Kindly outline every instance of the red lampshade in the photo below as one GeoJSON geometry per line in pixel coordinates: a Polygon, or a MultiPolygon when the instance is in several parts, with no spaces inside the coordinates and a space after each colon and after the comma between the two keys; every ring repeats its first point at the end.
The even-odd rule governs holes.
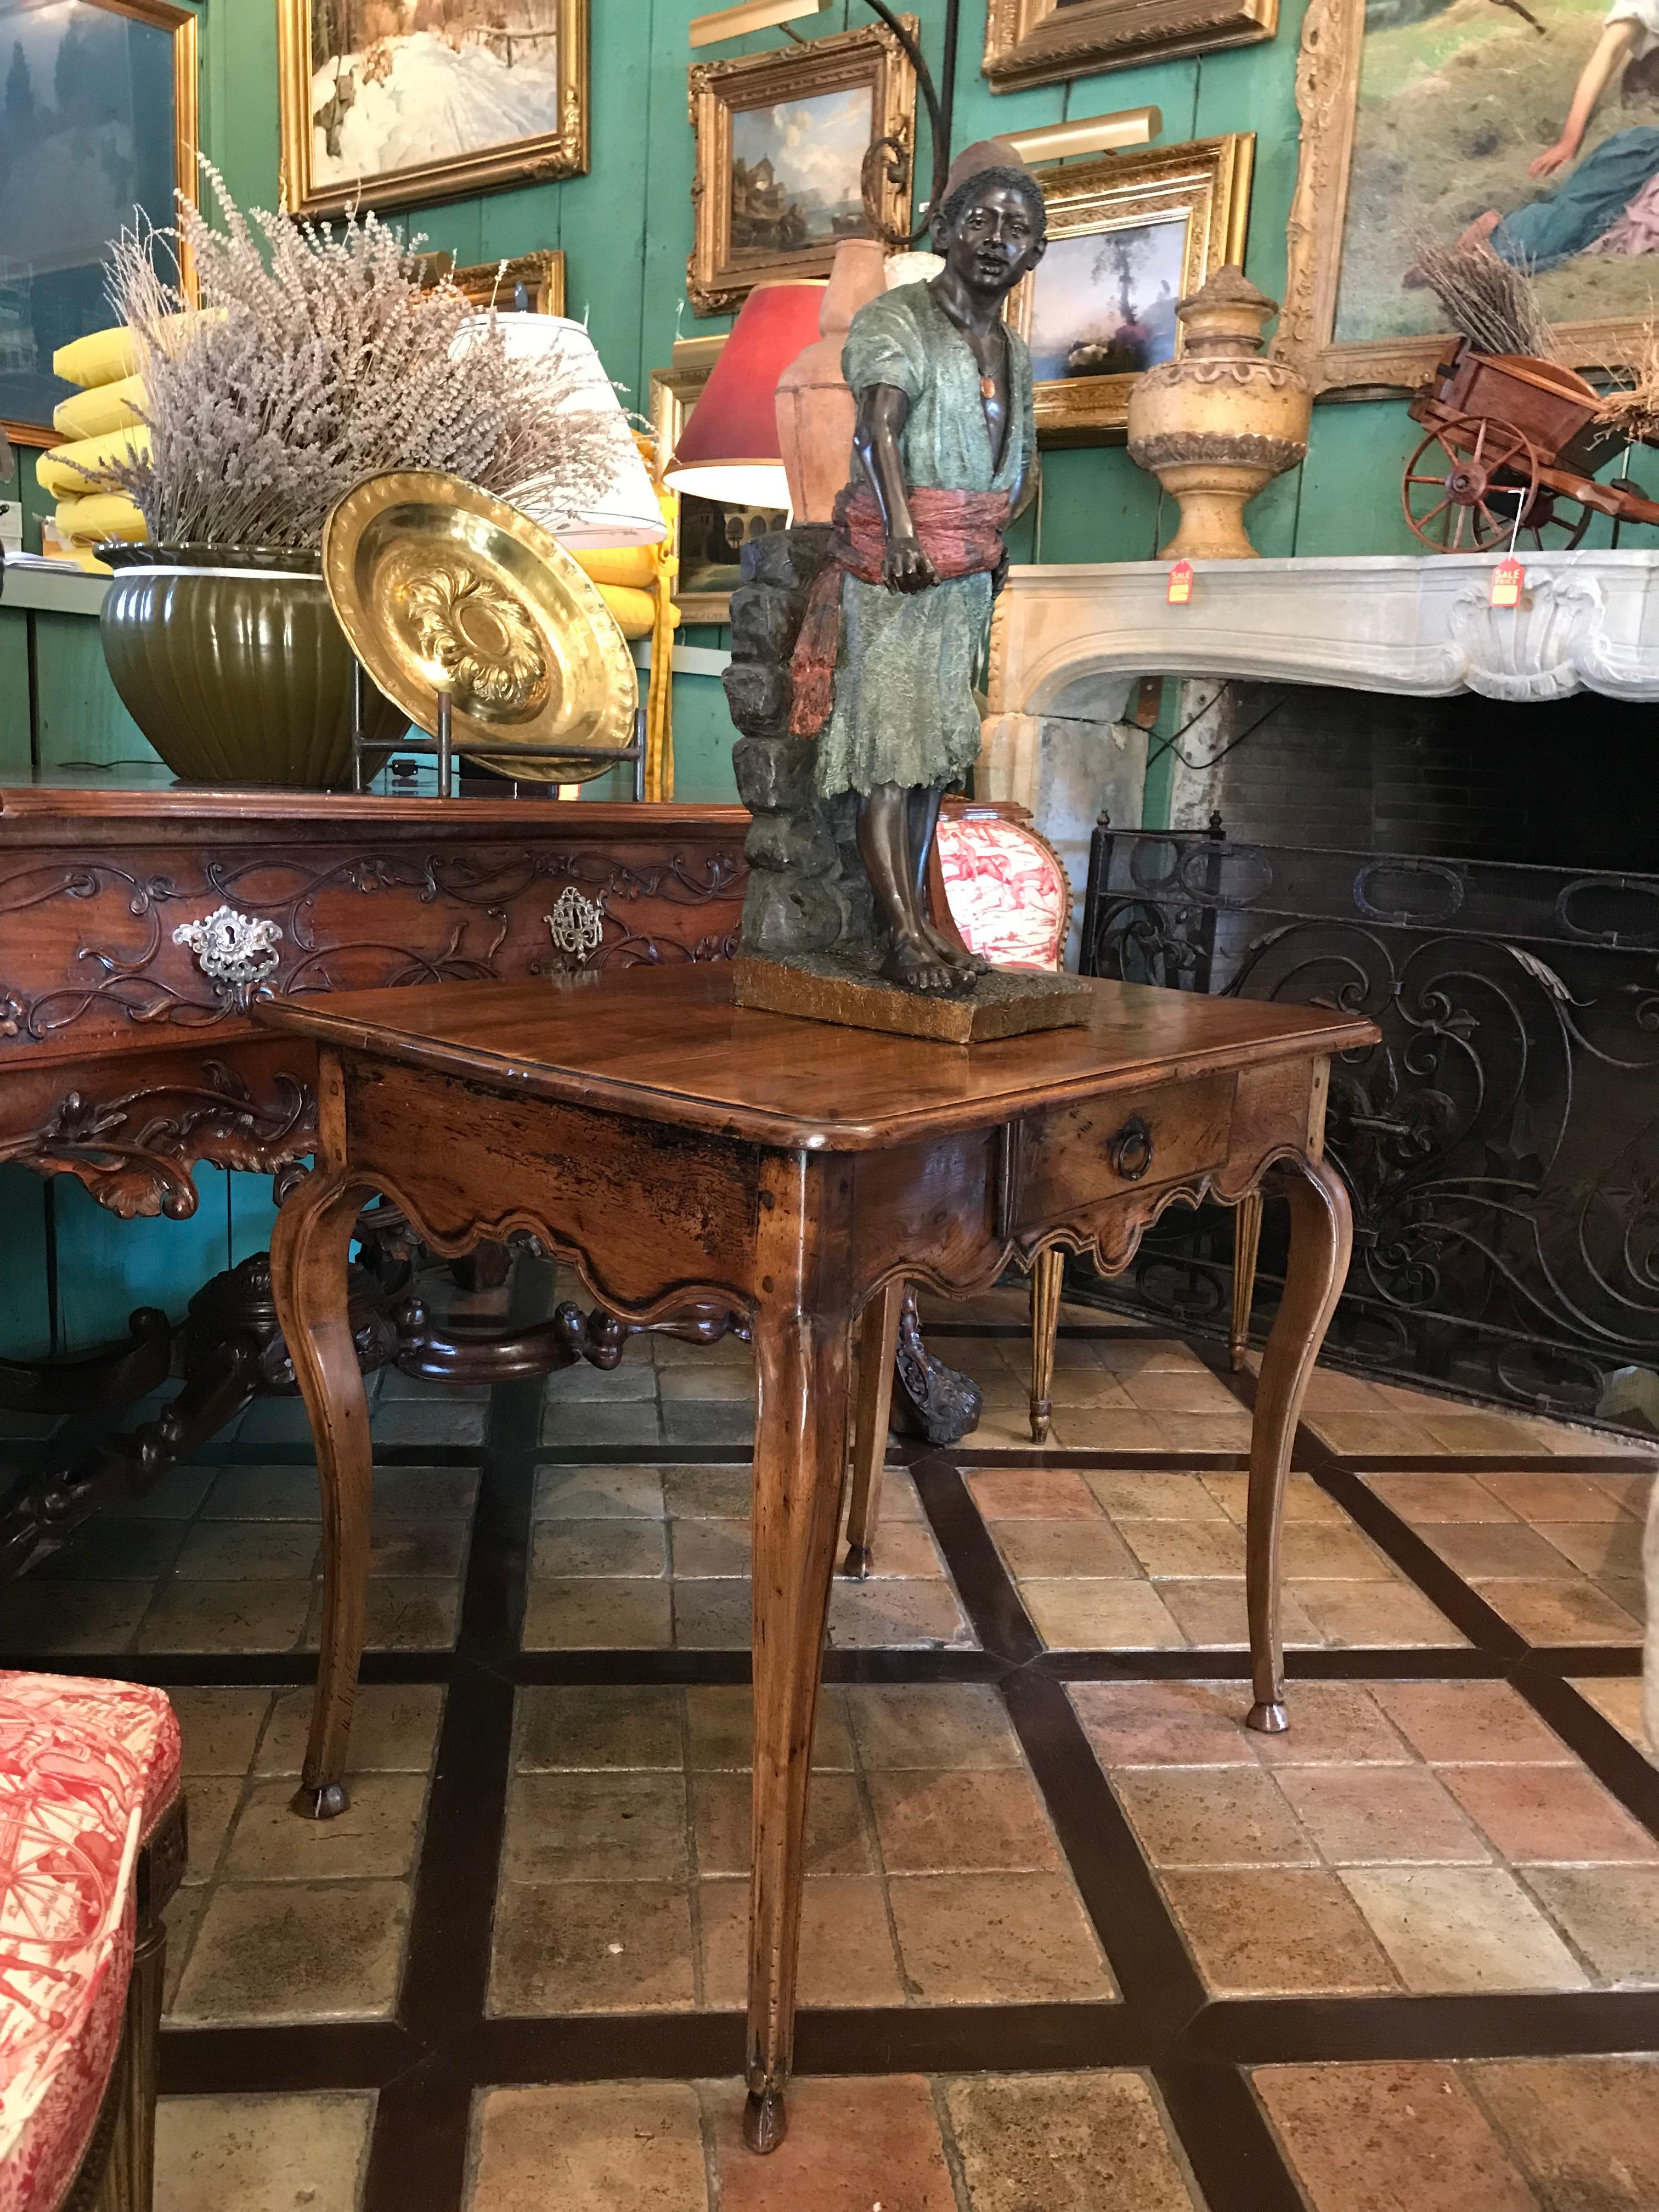
{"type": "Polygon", "coordinates": [[[746,300],[690,416],[665,476],[672,489],[750,507],[783,508],[789,503],[776,417],[776,392],[781,374],[819,334],[819,313],[826,286],[823,282],[787,280],[758,285],[746,300]]]}

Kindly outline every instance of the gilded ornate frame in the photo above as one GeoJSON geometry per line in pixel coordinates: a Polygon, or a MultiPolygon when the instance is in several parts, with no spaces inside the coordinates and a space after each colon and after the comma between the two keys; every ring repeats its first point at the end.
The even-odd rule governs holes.
{"type": "MultiPolygon", "coordinates": [[[[1243,260],[1255,148],[1254,133],[1234,133],[1170,148],[1115,155],[1041,171],[1051,239],[1104,233],[1185,215],[1188,225],[1180,297],[1194,293],[1219,267],[1243,260]]],[[[1135,375],[1126,374],[1043,380],[1036,386],[1036,420],[1040,440],[1051,447],[1114,441],[1126,435],[1129,391],[1135,375]]],[[[1035,276],[1021,283],[1007,302],[1006,317],[1028,340],[1032,325],[1035,276]]]]}
{"type": "MultiPolygon", "coordinates": [[[[1273,353],[1306,373],[1316,394],[1361,398],[1411,390],[1423,382],[1446,349],[1448,333],[1339,343],[1334,335],[1364,26],[1364,0],[1312,0],[1304,27],[1297,67],[1296,90],[1302,149],[1287,228],[1287,277],[1273,353]]],[[[1562,361],[1577,368],[1617,368],[1639,355],[1644,325],[1642,318],[1612,318],[1557,325],[1562,361]]]]}
{"type": "Polygon", "coordinates": [[[386,209],[462,197],[527,182],[544,182],[587,173],[589,166],[589,0],[560,0],[557,27],[560,122],[556,130],[469,154],[328,186],[315,186],[312,176],[311,67],[311,0],[276,0],[283,204],[289,213],[304,218],[335,216],[356,204],[386,209]]]}
{"type": "Polygon", "coordinates": [[[566,258],[562,250],[548,248],[495,262],[453,268],[451,281],[477,306],[487,308],[493,305],[510,309],[515,289],[521,284],[528,294],[531,313],[563,316],[566,301],[566,258]]]}
{"type": "MultiPolygon", "coordinates": [[[[734,112],[869,85],[873,91],[873,138],[895,141],[901,155],[881,167],[878,206],[884,222],[896,230],[909,227],[916,88],[915,69],[892,31],[879,24],[786,48],[690,67],[688,103],[696,149],[692,187],[696,241],[688,263],[688,295],[700,316],[726,312],[740,305],[754,285],[778,278],[815,279],[829,276],[834,246],[788,253],[733,251],[732,245],[732,118],[734,112]]],[[[914,35],[919,29],[915,16],[901,18],[914,35]]]]}
{"type": "Polygon", "coordinates": [[[989,0],[982,70],[994,92],[1007,91],[1145,62],[1272,39],[1278,26],[1279,0],[989,0]]]}
{"type": "MultiPolygon", "coordinates": [[[[173,42],[176,189],[193,204],[198,198],[198,158],[199,102],[198,15],[167,0],[88,0],[88,4],[171,32],[173,42]]],[[[0,418],[0,432],[16,447],[49,448],[63,441],[54,429],[42,426],[0,418]]],[[[180,282],[191,297],[196,296],[192,273],[187,263],[180,269],[180,282]]]]}

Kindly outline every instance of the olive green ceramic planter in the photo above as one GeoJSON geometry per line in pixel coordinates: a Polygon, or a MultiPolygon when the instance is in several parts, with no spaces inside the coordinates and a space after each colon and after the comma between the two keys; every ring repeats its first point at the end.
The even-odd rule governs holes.
{"type": "MultiPolygon", "coordinates": [[[[319,573],[304,573],[304,556],[245,554],[219,549],[127,547],[105,599],[101,618],[103,649],[115,688],[137,726],[167,766],[186,782],[324,790],[349,787],[352,781],[349,725],[353,659],[319,573]]],[[[374,687],[366,684],[365,734],[380,745],[392,745],[408,726],[406,718],[374,687]]]]}

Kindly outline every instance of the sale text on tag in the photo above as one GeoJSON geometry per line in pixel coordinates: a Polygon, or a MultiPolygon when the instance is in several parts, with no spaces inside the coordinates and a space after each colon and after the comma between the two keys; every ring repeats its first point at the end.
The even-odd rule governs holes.
{"type": "Polygon", "coordinates": [[[1194,580],[1194,570],[1190,561],[1183,559],[1174,563],[1168,573],[1167,602],[1171,605],[1187,605],[1191,599],[1194,580]]]}
{"type": "Polygon", "coordinates": [[[1490,603],[1494,607],[1515,608],[1518,605],[1525,579],[1522,564],[1512,556],[1501,561],[1493,570],[1490,603]]]}

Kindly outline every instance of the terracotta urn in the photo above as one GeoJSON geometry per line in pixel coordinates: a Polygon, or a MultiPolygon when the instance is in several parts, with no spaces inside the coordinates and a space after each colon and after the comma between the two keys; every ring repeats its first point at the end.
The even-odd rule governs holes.
{"type": "Polygon", "coordinates": [[[1253,558],[1257,556],[1243,526],[1243,509],[1273,477],[1300,462],[1306,453],[1311,400],[1308,381],[1294,368],[1261,356],[1261,331],[1279,306],[1248,282],[1240,268],[1228,264],[1176,310],[1186,334],[1182,356],[1143,373],[1131,387],[1127,423],[1129,455],[1180,502],[1180,526],[1161,558],[1253,558]]]}
{"type": "Polygon", "coordinates": [[[878,240],[853,238],[838,243],[820,312],[820,337],[787,367],[779,380],[776,400],[777,428],[795,523],[828,523],[836,497],[848,482],[856,407],[841,370],[841,356],[848,327],[857,310],[882,295],[885,286],[885,251],[878,240]]]}

